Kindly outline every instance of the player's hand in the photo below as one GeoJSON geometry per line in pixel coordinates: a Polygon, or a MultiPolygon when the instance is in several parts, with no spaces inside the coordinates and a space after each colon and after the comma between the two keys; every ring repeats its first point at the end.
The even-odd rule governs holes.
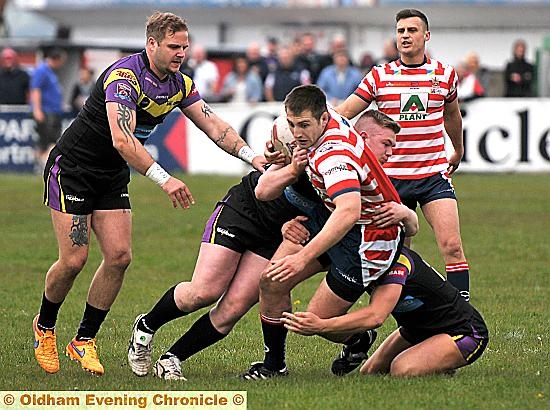
{"type": "Polygon", "coordinates": [[[263,173],[264,171],[265,173],[265,167],[264,167],[267,163],[268,162],[266,158],[264,156],[258,155],[254,157],[251,164],[255,169],[263,173]]]}
{"type": "Polygon", "coordinates": [[[183,182],[176,178],[171,176],[167,182],[162,185],[162,189],[165,191],[172,201],[173,207],[176,208],[179,206],[184,209],[188,209],[191,205],[195,203],[191,193],[188,187],[183,182]]]}
{"type": "Polygon", "coordinates": [[[281,151],[275,149],[271,141],[267,140],[269,141],[266,141],[266,148],[264,152],[264,155],[268,163],[273,164],[285,165],[286,163],[286,158],[285,154],[281,151]]]}
{"type": "Polygon", "coordinates": [[[449,165],[448,169],[447,170],[450,176],[451,175],[458,169],[458,168],[460,164],[462,157],[463,156],[455,151],[451,155],[448,161],[449,165]]]}
{"type": "Polygon", "coordinates": [[[295,276],[303,271],[308,262],[299,252],[295,254],[286,256],[280,259],[271,261],[266,270],[265,276],[273,281],[283,282],[295,276]]]}
{"type": "Polygon", "coordinates": [[[281,231],[283,238],[297,244],[303,244],[309,240],[310,234],[306,227],[301,223],[309,219],[305,216],[298,216],[293,219],[283,224],[281,231]]]}
{"type": "Polygon", "coordinates": [[[372,218],[373,223],[378,227],[382,228],[386,228],[390,226],[398,224],[402,221],[408,216],[409,210],[405,205],[397,203],[392,201],[383,204],[375,209],[374,215],[372,218]]]}
{"type": "Polygon", "coordinates": [[[291,164],[289,165],[292,167],[295,174],[297,176],[304,172],[308,164],[307,150],[303,148],[296,147],[293,151],[291,164]]]}
{"type": "Polygon", "coordinates": [[[324,327],[324,320],[319,318],[318,316],[311,312],[298,312],[294,313],[286,312],[282,312],[283,317],[282,321],[287,329],[304,336],[309,336],[321,333],[323,333],[324,327]]]}

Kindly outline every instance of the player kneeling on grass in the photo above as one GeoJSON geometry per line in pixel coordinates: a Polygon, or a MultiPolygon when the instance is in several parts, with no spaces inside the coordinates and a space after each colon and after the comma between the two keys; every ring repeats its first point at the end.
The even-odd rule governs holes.
{"type": "MultiPolygon", "coordinates": [[[[483,354],[489,340],[487,327],[480,313],[460,296],[459,291],[448,282],[415,252],[404,246],[397,262],[391,270],[369,285],[367,291],[370,295],[370,302],[368,306],[343,315],[324,319],[311,312],[283,313],[285,328],[305,336],[317,334],[330,339],[332,335],[350,332],[358,332],[380,327],[391,313],[399,327],[387,337],[360,369],[363,374],[390,374],[394,376],[417,376],[447,372],[471,364],[483,354]]],[[[339,356],[333,363],[333,373],[343,375],[352,371],[356,366],[347,366],[343,356],[339,356]]],[[[329,293],[335,294],[326,281],[322,281],[315,296],[329,293]]]]}

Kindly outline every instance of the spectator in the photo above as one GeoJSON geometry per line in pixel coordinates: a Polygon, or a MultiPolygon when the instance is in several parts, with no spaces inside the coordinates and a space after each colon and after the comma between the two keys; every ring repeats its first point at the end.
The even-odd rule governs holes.
{"type": "Polygon", "coordinates": [[[53,48],[45,52],[45,58],[43,62],[37,66],[32,76],[30,86],[30,98],[32,106],[32,114],[36,124],[36,131],[39,137],[36,148],[36,172],[42,172],[50,151],[61,134],[61,115],[63,111],[63,94],[61,85],[55,71],[59,69],[64,65],[67,56],[64,50],[57,48],[53,48]]]}
{"type": "Polygon", "coordinates": [[[513,59],[507,63],[505,71],[505,97],[529,97],[533,96],[532,86],[534,78],[534,66],[525,60],[526,42],[520,39],[514,42],[513,49],[513,59]]]}
{"type": "Polygon", "coordinates": [[[266,53],[264,58],[268,68],[268,72],[272,72],[277,68],[278,64],[278,52],[279,42],[277,38],[273,37],[268,37],[266,45],[266,53]]]}
{"type": "Polygon", "coordinates": [[[375,65],[385,64],[399,59],[400,57],[396,42],[394,38],[388,38],[383,44],[383,55],[376,61],[375,65]]]}
{"type": "Polygon", "coordinates": [[[70,100],[73,111],[80,111],[84,105],[85,101],[89,97],[92,88],[94,84],[94,72],[91,68],[85,67],[81,67],[79,70],[79,81],[73,87],[70,100]]]}
{"type": "Polygon", "coordinates": [[[24,105],[28,103],[29,93],[29,74],[19,67],[18,56],[16,52],[10,48],[6,48],[1,51],[0,86],[0,104],[13,104],[24,105]]]}
{"type": "Polygon", "coordinates": [[[309,84],[311,79],[309,71],[305,69],[297,67],[293,55],[288,47],[284,47],[279,50],[279,65],[276,70],[268,75],[265,82],[265,96],[267,101],[283,101],[288,93],[295,87],[301,85],[309,84]]]}
{"type": "Polygon", "coordinates": [[[262,83],[260,76],[253,70],[249,68],[248,60],[243,56],[237,56],[233,62],[233,70],[225,77],[221,93],[221,99],[225,102],[244,102],[255,103],[261,101],[263,96],[262,83]]]}
{"type": "Polygon", "coordinates": [[[333,64],[323,69],[320,74],[317,84],[325,93],[330,104],[337,105],[346,99],[349,95],[353,93],[363,78],[362,72],[357,68],[350,64],[348,53],[345,49],[334,52],[333,59],[333,64]]]}
{"type": "Polygon", "coordinates": [[[480,60],[478,54],[474,52],[470,52],[465,55],[464,60],[465,66],[468,71],[476,76],[476,77],[485,91],[485,95],[488,92],[490,84],[490,72],[488,68],[484,67],[480,64],[480,60]]]}
{"type": "Polygon", "coordinates": [[[319,76],[322,69],[326,66],[330,64],[325,56],[316,51],[316,43],[315,36],[311,33],[303,33],[300,37],[300,52],[296,57],[295,63],[297,67],[307,70],[310,74],[312,82],[315,83],[319,76]]]}
{"type": "Polygon", "coordinates": [[[266,58],[262,56],[260,47],[259,43],[255,42],[251,42],[248,46],[246,50],[246,57],[248,61],[249,65],[260,77],[263,84],[269,72],[268,64],[266,58]]]}
{"type": "Polygon", "coordinates": [[[485,96],[485,91],[483,87],[477,77],[471,72],[468,69],[466,62],[462,62],[456,67],[456,71],[458,76],[457,91],[459,102],[467,102],[475,99],[481,97],[485,96]]]}
{"type": "Polygon", "coordinates": [[[192,54],[192,60],[189,62],[194,72],[193,80],[197,89],[204,101],[211,102],[218,100],[217,87],[219,79],[219,71],[215,63],[207,59],[207,53],[203,45],[199,44],[193,45],[192,54]]]}

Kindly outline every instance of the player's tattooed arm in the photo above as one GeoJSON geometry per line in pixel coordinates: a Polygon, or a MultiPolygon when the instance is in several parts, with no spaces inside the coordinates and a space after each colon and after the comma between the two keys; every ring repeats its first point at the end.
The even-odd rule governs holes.
{"type": "Polygon", "coordinates": [[[77,246],[79,247],[88,245],[88,234],[87,215],[73,215],[72,222],[71,231],[69,237],[72,242],[72,246],[77,246]]]}
{"type": "Polygon", "coordinates": [[[210,116],[213,112],[211,108],[205,103],[201,109],[202,112],[205,118],[209,118],[210,116]]]}
{"type": "Polygon", "coordinates": [[[117,124],[119,128],[123,133],[124,137],[125,137],[127,142],[131,140],[136,151],[136,147],[135,138],[133,138],[133,132],[131,128],[131,125],[133,122],[134,111],[122,104],[117,104],[117,124]]]}
{"type": "Polygon", "coordinates": [[[219,147],[225,148],[227,152],[235,156],[238,154],[237,146],[241,145],[242,146],[244,142],[240,137],[236,138],[230,146],[225,145],[227,144],[226,139],[229,133],[231,132],[235,133],[234,129],[230,126],[226,127],[220,136],[215,138],[214,141],[219,147]]]}

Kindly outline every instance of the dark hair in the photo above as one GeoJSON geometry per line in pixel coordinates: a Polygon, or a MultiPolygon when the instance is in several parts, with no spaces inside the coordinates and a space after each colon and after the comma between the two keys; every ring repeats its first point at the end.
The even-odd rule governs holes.
{"type": "Polygon", "coordinates": [[[383,128],[387,128],[391,130],[396,134],[400,132],[401,128],[398,123],[388,116],[380,111],[371,109],[364,112],[359,118],[357,122],[361,121],[363,119],[370,118],[378,125],[383,128]]]}
{"type": "Polygon", "coordinates": [[[158,44],[168,35],[172,35],[176,32],[183,31],[188,31],[188,27],[185,20],[178,16],[172,13],[156,11],[147,19],[146,26],[146,38],[152,37],[158,44]]]}
{"type": "Polygon", "coordinates": [[[67,57],[67,53],[64,49],[57,47],[52,47],[54,48],[49,48],[45,50],[44,51],[44,56],[51,59],[55,60],[59,60],[63,59],[67,57]]]}
{"type": "Polygon", "coordinates": [[[396,22],[398,22],[402,19],[410,18],[413,17],[417,17],[421,19],[424,23],[427,31],[429,30],[429,26],[428,19],[426,15],[420,11],[415,9],[403,9],[396,14],[396,22]]]}
{"type": "Polygon", "coordinates": [[[326,96],[322,90],[316,85],[302,85],[293,88],[287,95],[284,101],[285,111],[298,115],[308,111],[310,111],[315,119],[319,120],[324,112],[327,112],[327,107],[326,96]]]}

